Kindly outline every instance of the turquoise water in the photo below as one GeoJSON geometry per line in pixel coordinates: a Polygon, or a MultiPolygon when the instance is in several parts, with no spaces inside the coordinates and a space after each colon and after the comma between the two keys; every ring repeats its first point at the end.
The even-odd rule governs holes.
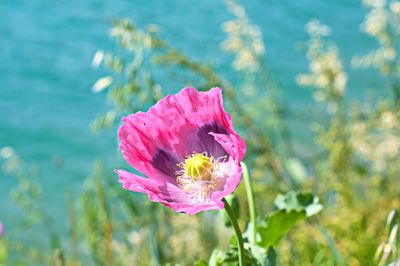
{"type": "MultiPolygon", "coordinates": [[[[97,48],[112,51],[117,46],[108,36],[108,18],[130,17],[139,25],[159,24],[164,36],[181,50],[197,59],[209,58],[219,71],[223,72],[229,65],[225,56],[221,57],[220,43],[224,38],[220,24],[231,18],[222,1],[210,0],[133,0],[102,1],[98,0],[72,0],[42,1],[2,0],[0,4],[0,146],[12,146],[25,162],[40,166],[38,180],[43,188],[43,203],[48,212],[52,213],[59,228],[65,228],[66,224],[63,214],[65,206],[65,191],[77,191],[83,180],[91,171],[92,162],[97,158],[105,158],[108,166],[113,168],[117,161],[115,132],[109,130],[94,136],[88,129],[88,124],[92,119],[106,110],[104,95],[91,93],[91,86],[102,73],[90,67],[92,57],[97,48]],[[64,163],[57,167],[53,162],[54,158],[61,158],[64,163]]],[[[307,40],[303,26],[313,17],[332,27],[334,40],[339,44],[344,58],[348,61],[353,53],[363,54],[373,47],[373,42],[358,30],[365,13],[359,1],[275,0],[253,0],[243,2],[253,23],[262,27],[266,44],[267,61],[272,77],[283,89],[283,97],[294,113],[303,112],[313,104],[310,92],[297,86],[294,80],[295,75],[306,70],[307,63],[298,48],[298,44],[307,40]]],[[[0,218],[10,234],[17,233],[15,222],[20,220],[20,213],[14,203],[8,199],[8,191],[17,183],[9,176],[0,174],[0,218]]],[[[350,97],[356,97],[367,88],[373,88],[378,78],[373,75],[366,76],[364,71],[351,71],[355,78],[350,80],[350,97]]],[[[162,82],[168,88],[168,79],[162,82]]]]}

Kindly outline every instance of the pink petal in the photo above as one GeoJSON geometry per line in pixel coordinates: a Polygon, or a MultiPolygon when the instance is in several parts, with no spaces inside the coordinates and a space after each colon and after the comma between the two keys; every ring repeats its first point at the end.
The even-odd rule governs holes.
{"type": "Polygon", "coordinates": [[[178,94],[168,96],[161,100],[145,113],[139,112],[123,118],[123,123],[118,132],[122,154],[127,162],[138,171],[150,178],[144,178],[122,170],[116,170],[119,176],[119,180],[125,189],[147,194],[151,201],[160,202],[178,212],[184,212],[191,214],[207,210],[216,210],[225,208],[221,198],[233,192],[240,182],[242,170],[240,166],[240,161],[244,156],[246,148],[245,143],[234,130],[230,115],[224,111],[221,89],[215,88],[207,92],[199,92],[195,89],[190,87],[182,89],[178,94]],[[208,152],[217,158],[224,155],[229,155],[229,161],[223,164],[228,168],[230,175],[221,191],[212,192],[211,199],[202,203],[197,201],[194,193],[184,191],[177,186],[176,179],[177,164],[194,152],[204,152],[208,152]]]}
{"type": "Polygon", "coordinates": [[[246,145],[244,141],[235,133],[229,135],[223,134],[217,134],[212,132],[208,133],[213,136],[216,141],[220,144],[229,155],[235,159],[235,161],[240,162],[243,158],[245,154],[246,150],[246,145]]]}
{"type": "Polygon", "coordinates": [[[222,198],[232,193],[237,187],[240,183],[242,176],[242,169],[239,162],[238,164],[233,158],[229,158],[231,159],[226,163],[223,165],[229,169],[230,170],[226,171],[232,174],[227,178],[226,182],[222,191],[216,191],[212,194],[211,198],[215,204],[221,207],[221,209],[225,207],[222,201],[222,198]]]}
{"type": "Polygon", "coordinates": [[[188,214],[193,215],[201,211],[210,210],[216,210],[224,208],[223,204],[214,204],[210,203],[206,204],[193,204],[191,194],[185,192],[174,185],[167,182],[160,182],[151,178],[144,178],[123,170],[115,170],[119,177],[119,182],[122,183],[123,188],[131,191],[145,193],[151,201],[161,203],[177,212],[184,212],[188,214]]]}
{"type": "Polygon", "coordinates": [[[199,92],[193,88],[185,88],[175,95],[170,95],[161,100],[146,113],[140,112],[123,118],[124,123],[119,129],[120,148],[125,159],[130,165],[140,172],[147,176],[168,179],[166,176],[155,169],[152,160],[155,153],[161,149],[170,153],[179,162],[192,152],[199,150],[198,143],[192,139],[197,129],[209,123],[219,123],[230,134],[236,134],[233,128],[231,117],[224,111],[223,106],[221,88],[214,88],[207,92],[199,92]]]}

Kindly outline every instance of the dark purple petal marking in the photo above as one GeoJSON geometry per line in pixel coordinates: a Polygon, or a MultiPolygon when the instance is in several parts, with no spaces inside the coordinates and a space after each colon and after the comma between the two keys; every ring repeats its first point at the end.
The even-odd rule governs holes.
{"type": "Polygon", "coordinates": [[[206,124],[201,127],[197,130],[197,135],[199,139],[200,149],[201,147],[202,152],[206,151],[209,155],[214,157],[215,158],[219,158],[223,156],[227,156],[228,154],[227,153],[218,142],[216,142],[213,136],[209,134],[211,132],[219,134],[227,134],[227,132],[225,128],[215,122],[214,123],[206,124]]]}
{"type": "Polygon", "coordinates": [[[166,151],[161,149],[158,149],[151,161],[151,163],[154,167],[155,168],[167,175],[172,177],[175,181],[176,173],[176,172],[180,170],[178,166],[177,165],[179,162],[175,157],[166,151]]]}

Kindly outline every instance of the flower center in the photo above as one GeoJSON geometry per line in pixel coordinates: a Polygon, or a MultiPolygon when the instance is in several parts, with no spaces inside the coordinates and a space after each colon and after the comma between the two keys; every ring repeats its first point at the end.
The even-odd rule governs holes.
{"type": "Polygon", "coordinates": [[[184,162],[184,166],[185,174],[189,177],[194,181],[202,180],[203,181],[211,180],[213,168],[213,163],[212,158],[209,157],[204,154],[196,153],[195,153],[186,158],[184,162]]]}
{"type": "Polygon", "coordinates": [[[220,189],[223,184],[226,177],[223,171],[221,171],[221,163],[225,162],[226,158],[225,156],[216,159],[212,156],[208,156],[206,152],[200,153],[195,152],[184,159],[178,166],[180,170],[176,172],[178,186],[183,190],[187,192],[193,193],[193,200],[202,202],[210,196],[213,191],[220,189]]]}

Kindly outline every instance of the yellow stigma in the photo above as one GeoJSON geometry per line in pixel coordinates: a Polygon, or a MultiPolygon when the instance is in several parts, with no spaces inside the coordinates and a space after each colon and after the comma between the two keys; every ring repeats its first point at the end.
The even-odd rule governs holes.
{"type": "Polygon", "coordinates": [[[188,176],[193,180],[203,180],[203,181],[212,179],[211,178],[213,168],[212,159],[213,158],[208,157],[203,154],[195,153],[190,156],[186,159],[185,160],[185,171],[187,175],[188,176]]]}

